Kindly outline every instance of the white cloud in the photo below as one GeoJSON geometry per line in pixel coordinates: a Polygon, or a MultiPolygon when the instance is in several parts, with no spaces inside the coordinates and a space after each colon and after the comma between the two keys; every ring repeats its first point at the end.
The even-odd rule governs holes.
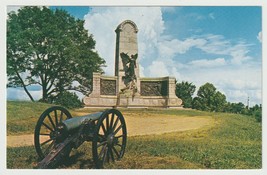
{"type": "Polygon", "coordinates": [[[130,20],[134,21],[140,30],[138,31],[139,60],[145,59],[150,57],[155,49],[159,38],[164,29],[164,23],[162,19],[162,13],[160,7],[103,7],[93,7],[91,12],[85,16],[85,28],[89,29],[89,33],[93,34],[96,41],[96,49],[99,53],[101,57],[105,59],[107,63],[107,68],[104,69],[106,73],[110,75],[114,75],[115,49],[115,30],[119,24],[125,20],[130,20]]]}
{"type": "Polygon", "coordinates": [[[207,82],[212,83],[218,90],[226,95],[228,101],[233,102],[241,102],[246,104],[246,100],[249,96],[251,104],[257,104],[261,103],[261,98],[262,86],[261,88],[262,83],[261,70],[259,67],[255,67],[248,65],[241,66],[237,66],[233,67],[229,66],[216,67],[216,69],[205,68],[205,69],[200,68],[191,66],[181,68],[180,71],[183,76],[183,80],[186,81],[193,82],[193,84],[197,86],[197,90],[201,86],[207,82]]]}
{"type": "Polygon", "coordinates": [[[171,69],[171,73],[170,76],[175,77],[177,79],[181,80],[182,79],[182,75],[180,73],[177,69],[176,67],[172,67],[171,69]]]}
{"type": "Polygon", "coordinates": [[[193,47],[201,47],[206,44],[206,40],[202,39],[195,38],[197,39],[192,38],[188,38],[183,41],[176,39],[168,40],[164,40],[160,42],[159,42],[158,46],[160,49],[159,48],[160,57],[174,57],[175,54],[183,54],[187,52],[193,47]]]}
{"type": "Polygon", "coordinates": [[[12,12],[12,11],[16,13],[22,6],[7,6],[7,13],[12,12]]]}
{"type": "Polygon", "coordinates": [[[244,104],[247,104],[245,103],[248,98],[249,97],[247,92],[243,90],[229,90],[226,92],[229,97],[231,97],[230,101],[231,99],[231,101],[236,103],[241,102],[244,104]]]}
{"type": "Polygon", "coordinates": [[[144,72],[144,68],[140,63],[139,66],[139,71],[140,77],[145,77],[144,72]]]}
{"type": "Polygon", "coordinates": [[[261,97],[261,90],[254,91],[240,90],[227,90],[227,94],[226,92],[228,99],[226,100],[236,103],[241,102],[246,105],[247,105],[247,101],[249,98],[249,106],[251,107],[257,104],[262,104],[261,97]]]}
{"type": "Polygon", "coordinates": [[[243,77],[242,79],[242,72],[238,71],[237,71],[234,73],[238,75],[231,75],[235,77],[239,76],[239,79],[230,79],[226,77],[218,83],[219,86],[230,91],[242,90],[247,91],[256,91],[261,89],[261,82],[259,78],[259,77],[252,76],[248,78],[247,77],[243,77]],[[253,80],[251,78],[257,78],[253,80]]]}
{"type": "Polygon", "coordinates": [[[242,41],[238,41],[237,43],[234,43],[229,40],[225,39],[224,36],[220,35],[216,35],[210,34],[209,35],[201,36],[197,39],[203,39],[206,41],[205,44],[201,45],[197,45],[196,47],[209,54],[223,55],[227,55],[231,57],[231,63],[234,64],[239,65],[251,59],[250,55],[249,57],[248,55],[249,51],[249,47],[250,45],[242,41]]]}
{"type": "MultiPolygon", "coordinates": [[[[188,52],[193,48],[197,48],[208,54],[221,55],[230,57],[231,59],[230,63],[235,65],[239,65],[252,59],[249,55],[248,57],[249,50],[249,46],[251,45],[245,43],[241,41],[234,43],[229,40],[225,39],[223,35],[217,35],[210,34],[206,35],[200,36],[195,36],[188,38],[184,40],[183,41],[176,38],[174,39],[169,38],[164,40],[162,40],[158,43],[159,53],[159,57],[158,59],[164,58],[165,59],[172,59],[174,58],[176,54],[184,54],[188,52]]],[[[211,63],[212,61],[216,63],[216,62],[221,61],[218,63],[222,64],[226,64],[226,60],[219,59],[221,60],[212,60],[208,63],[211,63]]],[[[196,62],[198,62],[197,59],[196,62]]],[[[202,61],[204,60],[199,60],[202,61]]]]}
{"type": "Polygon", "coordinates": [[[244,68],[240,67],[235,70],[232,70],[231,73],[227,74],[221,80],[218,84],[219,87],[224,88],[226,92],[226,97],[227,95],[229,101],[238,102],[242,101],[245,105],[246,104],[246,100],[249,96],[251,103],[252,104],[261,103],[261,94],[262,90],[261,83],[262,85],[261,78],[261,71],[256,69],[247,67],[245,66],[244,68]]]}
{"type": "Polygon", "coordinates": [[[230,42],[231,41],[226,40],[223,36],[219,35],[208,34],[208,35],[201,36],[197,36],[200,38],[204,40],[205,40],[205,45],[201,45],[196,47],[202,50],[207,53],[213,54],[224,55],[229,54],[229,48],[233,47],[232,46],[230,42]]]}
{"type": "Polygon", "coordinates": [[[232,57],[231,63],[232,62],[234,64],[240,65],[241,64],[244,62],[249,60],[252,59],[251,57],[247,55],[249,52],[248,47],[249,46],[243,43],[239,43],[239,44],[232,46],[229,50],[230,54],[232,57]]]}
{"type": "Polygon", "coordinates": [[[151,65],[147,68],[149,73],[149,76],[152,77],[159,77],[168,76],[170,75],[167,67],[164,63],[165,62],[157,61],[153,61],[151,65]]]}
{"type": "Polygon", "coordinates": [[[262,32],[261,30],[258,34],[257,38],[261,44],[262,42],[262,32]]]}
{"type": "MultiPolygon", "coordinates": [[[[8,88],[7,91],[7,99],[10,100],[30,100],[29,96],[26,93],[22,88],[8,88]]],[[[35,100],[37,100],[41,99],[41,91],[33,90],[34,91],[29,91],[32,96],[35,100]]]]}
{"type": "MultiPolygon", "coordinates": [[[[225,39],[223,35],[217,35],[209,34],[207,35],[199,36],[195,36],[188,38],[184,40],[183,41],[176,38],[175,39],[169,38],[171,37],[166,38],[162,37],[163,39],[158,42],[159,54],[158,59],[172,59],[178,54],[184,54],[188,52],[193,48],[197,48],[208,54],[211,54],[227,56],[231,58],[230,64],[239,65],[252,59],[249,55],[248,57],[249,49],[249,45],[241,41],[234,43],[229,40],[225,39]]],[[[220,64],[225,64],[225,59],[223,63],[222,60],[213,60],[214,62],[221,61],[220,64]]]]}
{"type": "Polygon", "coordinates": [[[202,59],[200,60],[195,60],[188,63],[191,66],[201,68],[201,67],[204,68],[211,68],[218,67],[226,65],[226,62],[224,58],[217,58],[213,60],[202,59]]]}

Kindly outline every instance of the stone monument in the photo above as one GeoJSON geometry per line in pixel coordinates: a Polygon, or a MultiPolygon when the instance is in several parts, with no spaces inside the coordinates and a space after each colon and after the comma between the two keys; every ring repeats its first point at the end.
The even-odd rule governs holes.
{"type": "Polygon", "coordinates": [[[181,107],[182,101],[175,94],[175,77],[144,78],[140,77],[139,73],[138,52],[138,46],[137,37],[138,29],[136,25],[133,21],[127,20],[121,23],[115,30],[116,34],[115,68],[115,76],[106,76],[99,73],[93,73],[93,91],[89,96],[84,98],[84,102],[87,107],[160,107],[171,108],[175,107],[177,108],[181,107]]]}

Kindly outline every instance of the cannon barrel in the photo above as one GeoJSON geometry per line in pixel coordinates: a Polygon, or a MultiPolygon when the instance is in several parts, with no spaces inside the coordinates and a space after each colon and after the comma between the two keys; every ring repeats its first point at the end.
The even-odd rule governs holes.
{"type": "Polygon", "coordinates": [[[82,124],[83,122],[87,120],[88,121],[93,120],[91,121],[98,120],[100,118],[103,113],[104,112],[99,112],[95,113],[82,116],[72,118],[65,120],[61,122],[61,125],[63,125],[64,131],[68,132],[74,129],[79,128],[82,124]]]}

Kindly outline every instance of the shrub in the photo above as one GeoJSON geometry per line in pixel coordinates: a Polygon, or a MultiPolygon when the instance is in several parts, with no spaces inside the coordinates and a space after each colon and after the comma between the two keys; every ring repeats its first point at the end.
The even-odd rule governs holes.
{"type": "Polygon", "coordinates": [[[254,112],[254,115],[256,119],[258,122],[262,122],[262,111],[260,110],[258,110],[254,112]]]}
{"type": "Polygon", "coordinates": [[[74,93],[68,92],[69,91],[64,91],[63,93],[56,98],[54,99],[54,103],[65,107],[68,108],[78,108],[83,107],[83,103],[79,100],[78,96],[74,93]]]}

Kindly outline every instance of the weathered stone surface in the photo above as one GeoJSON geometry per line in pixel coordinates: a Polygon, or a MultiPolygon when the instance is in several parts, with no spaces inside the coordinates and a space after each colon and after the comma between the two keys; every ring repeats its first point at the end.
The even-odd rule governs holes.
{"type": "MultiPolygon", "coordinates": [[[[127,69],[123,63],[123,58],[122,60],[121,54],[124,53],[131,57],[131,55],[134,55],[138,53],[137,36],[138,29],[135,23],[129,20],[125,20],[127,21],[124,21],[119,25],[115,31],[117,36],[116,39],[116,44],[115,65],[115,75],[118,76],[118,86],[117,88],[118,92],[126,88],[130,89],[129,82],[130,84],[129,79],[124,79],[127,69]]],[[[138,58],[135,62],[136,62],[136,66],[134,69],[134,73],[137,79],[133,80],[136,88],[139,93],[140,89],[140,82],[138,58]]]]}
{"type": "Polygon", "coordinates": [[[103,95],[116,95],[116,80],[112,80],[100,79],[100,94],[103,95]]]}
{"type": "Polygon", "coordinates": [[[168,82],[166,81],[141,81],[141,87],[140,85],[141,96],[167,96],[168,94],[168,82]]]}

